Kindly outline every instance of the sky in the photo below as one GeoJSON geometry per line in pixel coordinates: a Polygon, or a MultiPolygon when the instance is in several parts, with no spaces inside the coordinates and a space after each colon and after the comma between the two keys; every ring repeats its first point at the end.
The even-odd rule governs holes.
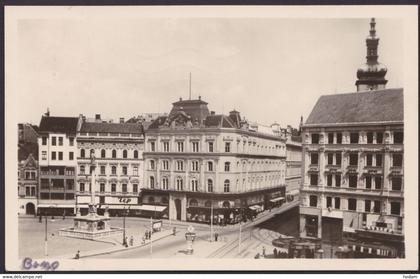
{"type": "MultiPolygon", "coordinates": [[[[189,98],[189,72],[192,76],[192,100],[200,97],[207,102],[210,110],[226,114],[235,108],[248,120],[268,125],[277,122],[283,126],[290,125],[298,127],[301,115],[306,120],[320,95],[354,92],[357,68],[365,62],[366,50],[365,40],[369,32],[369,19],[304,19],[266,18],[156,18],[94,19],[85,17],[74,19],[21,19],[18,24],[18,62],[19,88],[16,92],[19,99],[30,106],[18,112],[18,121],[39,124],[42,115],[48,107],[52,116],[77,116],[81,114],[91,117],[98,113],[104,118],[129,118],[141,113],[154,112],[169,112],[174,101],[189,98]]],[[[377,34],[380,38],[379,47],[379,61],[387,66],[387,88],[403,87],[403,26],[400,19],[377,19],[377,34]]]]}

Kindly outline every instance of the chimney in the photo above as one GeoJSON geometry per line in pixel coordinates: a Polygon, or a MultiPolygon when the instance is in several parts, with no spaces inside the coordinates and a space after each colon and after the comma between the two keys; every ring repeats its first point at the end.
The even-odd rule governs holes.
{"type": "Polygon", "coordinates": [[[124,123],[125,122],[123,116],[122,118],[121,116],[119,124],[120,123],[124,123]]]}
{"type": "Polygon", "coordinates": [[[100,114],[96,114],[95,116],[95,120],[96,122],[100,122],[101,118],[100,114]]]}
{"type": "Polygon", "coordinates": [[[179,101],[182,101],[182,97],[181,98],[180,96],[179,101]]]}
{"type": "Polygon", "coordinates": [[[200,95],[198,99],[201,100],[201,96],[200,95]]]}
{"type": "Polygon", "coordinates": [[[215,111],[211,111],[210,113],[211,115],[215,115],[215,111]]]}

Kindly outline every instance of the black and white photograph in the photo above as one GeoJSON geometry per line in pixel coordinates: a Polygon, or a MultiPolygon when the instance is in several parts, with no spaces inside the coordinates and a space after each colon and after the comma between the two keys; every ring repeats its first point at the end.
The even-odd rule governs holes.
{"type": "Polygon", "coordinates": [[[5,7],[5,103],[6,249],[8,269],[20,271],[101,270],[287,270],[418,269],[418,155],[417,6],[283,7],[99,6],[31,6],[5,7]]]}

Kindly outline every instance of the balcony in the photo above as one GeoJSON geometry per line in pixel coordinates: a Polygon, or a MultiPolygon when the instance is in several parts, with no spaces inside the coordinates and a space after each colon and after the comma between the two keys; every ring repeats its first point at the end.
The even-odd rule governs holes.
{"type": "Polygon", "coordinates": [[[381,174],[383,173],[383,167],[381,166],[375,166],[369,165],[371,166],[365,166],[363,170],[363,173],[366,174],[372,175],[381,174]]]}
{"type": "MultiPolygon", "coordinates": [[[[98,196],[138,196],[140,192],[133,192],[109,191],[95,191],[95,195],[98,196]]],[[[90,191],[76,191],[76,195],[83,196],[87,196],[91,195],[90,191]]]]}

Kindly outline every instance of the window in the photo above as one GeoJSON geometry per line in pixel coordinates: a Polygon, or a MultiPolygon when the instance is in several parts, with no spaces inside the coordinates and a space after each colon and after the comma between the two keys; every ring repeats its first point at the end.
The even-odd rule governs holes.
{"type": "Polygon", "coordinates": [[[383,133],[381,132],[377,132],[376,135],[376,143],[378,144],[382,144],[383,142],[383,133]]]}
{"type": "Polygon", "coordinates": [[[213,171],[213,162],[208,162],[208,171],[213,171]]]}
{"type": "Polygon", "coordinates": [[[394,132],[394,144],[402,144],[403,142],[403,132],[394,132]]]}
{"type": "Polygon", "coordinates": [[[75,138],[71,137],[69,139],[69,146],[74,146],[74,139],[75,138]]]}
{"type": "Polygon", "coordinates": [[[318,182],[318,175],[316,174],[311,174],[310,177],[310,185],[313,186],[317,186],[318,182]]]}
{"type": "Polygon", "coordinates": [[[80,192],[84,192],[85,190],[85,184],[84,183],[80,183],[79,186],[79,188],[80,192]]]}
{"type": "Polygon", "coordinates": [[[42,145],[47,145],[47,137],[43,136],[42,139],[42,145]]]}
{"type": "Polygon", "coordinates": [[[149,181],[149,185],[151,189],[153,189],[155,184],[155,181],[153,176],[150,176],[149,181]]]}
{"type": "Polygon", "coordinates": [[[208,179],[207,182],[207,188],[208,192],[213,192],[213,181],[210,179],[208,179]]]}
{"type": "Polygon", "coordinates": [[[138,176],[138,167],[137,166],[133,166],[133,176],[138,176]]]}
{"type": "Polygon", "coordinates": [[[136,150],[134,150],[133,155],[134,158],[137,159],[138,159],[138,151],[136,150]]]}
{"type": "Polygon", "coordinates": [[[123,158],[127,158],[128,157],[127,154],[127,150],[123,150],[123,158]]]}
{"type": "Polygon", "coordinates": [[[183,179],[180,177],[178,177],[176,181],[177,189],[178,191],[182,191],[183,189],[183,179]]]}
{"type": "Polygon", "coordinates": [[[106,171],[105,173],[105,166],[100,166],[100,173],[101,175],[105,175],[106,171]]]}
{"type": "Polygon", "coordinates": [[[127,175],[127,173],[128,175],[127,166],[123,166],[122,169],[122,173],[123,175],[127,175]]]}
{"type": "Polygon", "coordinates": [[[116,192],[116,184],[114,183],[112,184],[111,185],[111,192],[114,193],[116,192]]]}
{"type": "Polygon", "coordinates": [[[162,187],[164,190],[168,190],[169,181],[167,177],[164,177],[162,180],[162,187]]]}
{"type": "Polygon", "coordinates": [[[381,154],[376,154],[376,166],[382,166],[382,161],[383,155],[381,154]]]}
{"type": "Polygon", "coordinates": [[[112,175],[116,175],[117,173],[117,167],[116,166],[112,166],[111,169],[111,173],[112,175]]]}
{"type": "Polygon", "coordinates": [[[58,160],[63,160],[63,152],[58,152],[58,160]]]}
{"type": "Polygon", "coordinates": [[[375,200],[374,203],[374,207],[373,209],[374,213],[380,213],[381,207],[381,202],[377,200],[375,200]]]}
{"type": "Polygon", "coordinates": [[[163,142],[163,148],[164,152],[169,152],[169,142],[163,142]]]}
{"type": "Polygon", "coordinates": [[[122,184],[122,191],[123,193],[127,193],[127,184],[122,184]]]}
{"type": "Polygon", "coordinates": [[[317,207],[318,197],[314,195],[310,195],[310,206],[313,207],[317,207]]]}
{"type": "Polygon", "coordinates": [[[365,200],[365,212],[371,212],[371,201],[369,200],[365,200]]]}
{"type": "Polygon", "coordinates": [[[318,153],[311,153],[311,164],[313,165],[317,165],[318,163],[318,153]]]}
{"type": "Polygon", "coordinates": [[[339,197],[337,197],[334,199],[335,203],[334,209],[335,208],[336,209],[340,209],[340,201],[341,201],[339,197]]]}
{"type": "Polygon", "coordinates": [[[340,166],[341,164],[341,160],[342,156],[341,158],[341,153],[336,153],[336,165],[340,166]]]}
{"type": "Polygon", "coordinates": [[[191,164],[191,170],[193,171],[197,171],[199,170],[199,166],[198,161],[192,161],[191,164]]]}
{"type": "Polygon", "coordinates": [[[327,156],[327,164],[329,165],[333,165],[333,153],[328,153],[327,156]]]}
{"type": "Polygon", "coordinates": [[[105,192],[105,183],[100,183],[100,191],[101,193],[105,192]]]}
{"type": "Polygon", "coordinates": [[[47,151],[42,151],[42,160],[47,160],[47,151]]]}
{"type": "Polygon", "coordinates": [[[74,160],[74,152],[69,152],[69,160],[74,160]]]}
{"type": "Polygon", "coordinates": [[[51,160],[56,160],[56,152],[52,152],[51,155],[51,160]]]}
{"type": "Polygon", "coordinates": [[[192,179],[191,182],[191,191],[195,191],[194,192],[198,191],[198,180],[196,179],[192,179]]]}
{"type": "Polygon", "coordinates": [[[357,188],[357,175],[349,175],[349,187],[353,188],[357,188]]]}
{"type": "Polygon", "coordinates": [[[198,205],[198,203],[196,199],[191,199],[189,203],[189,206],[193,207],[197,207],[198,205]]]}
{"type": "Polygon", "coordinates": [[[150,160],[150,169],[153,170],[155,169],[155,161],[154,160],[150,160]]]}
{"type": "Polygon", "coordinates": [[[372,177],[368,176],[366,176],[365,179],[365,185],[366,189],[371,189],[372,185],[372,177]]]}
{"type": "Polygon", "coordinates": [[[155,142],[153,141],[151,142],[150,143],[150,151],[155,152],[155,142]]]}
{"type": "Polygon", "coordinates": [[[328,133],[328,142],[329,144],[333,144],[334,142],[333,143],[334,139],[334,133],[328,133]]]}
{"type": "Polygon", "coordinates": [[[230,182],[227,178],[224,182],[224,192],[230,192],[230,182]]]}
{"type": "Polygon", "coordinates": [[[214,152],[214,143],[212,142],[208,142],[208,152],[214,152]]]}
{"type": "Polygon", "coordinates": [[[336,187],[340,187],[341,185],[341,176],[340,174],[336,174],[335,179],[335,185],[336,187]]]}
{"type": "Polygon", "coordinates": [[[367,135],[367,142],[368,144],[372,144],[373,142],[373,133],[372,132],[368,132],[367,135]]]}
{"type": "Polygon", "coordinates": [[[392,177],[392,190],[397,191],[401,191],[402,183],[402,178],[400,177],[392,177]]]}
{"type": "Polygon", "coordinates": [[[58,137],[58,144],[59,146],[63,146],[63,137],[58,137]]]}
{"type": "Polygon", "coordinates": [[[366,157],[366,165],[368,166],[372,166],[372,156],[373,158],[372,154],[367,154],[366,157]]]}
{"type": "Polygon", "coordinates": [[[195,152],[199,152],[199,142],[192,142],[192,151],[195,152]]]}
{"type": "Polygon", "coordinates": [[[359,142],[359,133],[355,132],[357,133],[350,133],[350,142],[351,144],[355,144],[359,142]]]}
{"type": "Polygon", "coordinates": [[[56,136],[52,137],[52,145],[55,146],[56,146],[56,137],[54,137],[56,136]]]}
{"type": "Polygon", "coordinates": [[[327,186],[332,186],[332,175],[330,174],[328,175],[327,176],[327,186]]]}
{"type": "Polygon", "coordinates": [[[318,144],[319,142],[319,134],[311,134],[311,143],[314,144],[318,144]]]}
{"type": "Polygon", "coordinates": [[[177,169],[178,171],[182,171],[183,169],[183,161],[177,161],[177,169]]]}
{"type": "Polygon", "coordinates": [[[342,133],[337,133],[336,138],[337,144],[341,144],[342,142],[342,133]]]}
{"type": "Polygon", "coordinates": [[[381,189],[382,187],[382,178],[380,176],[376,176],[375,179],[375,189],[381,189]]]}
{"type": "Polygon", "coordinates": [[[356,199],[350,198],[348,200],[348,210],[352,210],[354,211],[356,210],[356,206],[357,202],[356,199]]]}
{"type": "Polygon", "coordinates": [[[332,206],[332,197],[326,197],[326,206],[327,208],[331,208],[332,206]]]}
{"type": "Polygon", "coordinates": [[[117,154],[116,150],[112,150],[112,158],[116,158],[117,156],[117,154]]]}
{"type": "Polygon", "coordinates": [[[402,167],[402,163],[403,159],[402,154],[393,154],[393,167],[402,167]]]}
{"type": "Polygon", "coordinates": [[[179,152],[183,152],[184,150],[184,143],[182,142],[177,142],[177,151],[179,152]]]}
{"type": "Polygon", "coordinates": [[[356,153],[352,153],[349,155],[350,161],[349,165],[352,166],[357,166],[358,164],[358,154],[356,153]]]}
{"type": "Polygon", "coordinates": [[[80,167],[80,174],[85,174],[85,167],[86,166],[82,165],[80,167]]]}
{"type": "Polygon", "coordinates": [[[101,158],[105,158],[106,156],[106,150],[102,149],[101,152],[101,158]]]}
{"type": "Polygon", "coordinates": [[[85,158],[85,151],[86,150],[82,149],[80,151],[80,156],[81,158],[85,158]]]}
{"type": "Polygon", "coordinates": [[[225,142],[225,152],[230,152],[230,142],[225,142]]]}
{"type": "Polygon", "coordinates": [[[162,162],[163,166],[163,170],[169,170],[169,161],[167,160],[165,160],[162,162]]]}
{"type": "Polygon", "coordinates": [[[229,172],[230,170],[230,162],[225,162],[224,167],[225,172],[229,172]]]}
{"type": "Polygon", "coordinates": [[[393,202],[389,203],[391,204],[391,215],[400,215],[401,208],[400,208],[401,206],[399,202],[393,202]]]}

